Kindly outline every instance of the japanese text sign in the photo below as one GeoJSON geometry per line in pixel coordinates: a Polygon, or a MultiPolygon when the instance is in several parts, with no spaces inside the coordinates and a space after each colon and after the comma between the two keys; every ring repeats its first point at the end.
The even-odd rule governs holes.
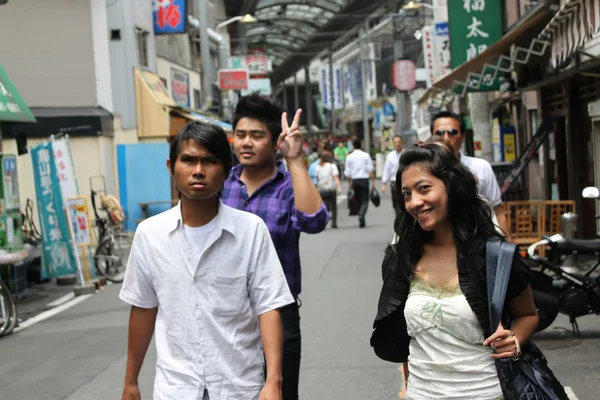
{"type": "Polygon", "coordinates": [[[67,141],[63,138],[52,142],[52,147],[58,180],[61,186],[62,192],[65,197],[70,197],[78,195],[78,191],[71,156],[69,145],[67,141]]]}
{"type": "Polygon", "coordinates": [[[189,83],[189,75],[185,72],[171,67],[171,88],[172,96],[178,106],[190,108],[189,83]]]}
{"type": "Polygon", "coordinates": [[[219,70],[219,88],[222,90],[240,90],[247,89],[249,80],[248,71],[241,69],[228,69],[226,70],[219,70]]]}
{"type": "MultiPolygon", "coordinates": [[[[502,36],[502,17],[501,0],[448,0],[448,12],[449,16],[451,61],[452,69],[484,52],[487,48],[499,40],[502,36]]],[[[479,91],[497,90],[499,88],[498,79],[492,79],[492,71],[486,71],[483,76],[479,91]]]]}
{"type": "Polygon", "coordinates": [[[257,75],[267,75],[268,71],[268,56],[261,54],[257,54],[253,55],[246,55],[246,66],[250,75],[252,76],[257,75]]]}
{"type": "Polygon", "coordinates": [[[72,197],[67,200],[68,204],[68,212],[70,213],[71,229],[75,243],[79,246],[86,246],[92,244],[92,237],[89,213],[89,209],[87,199],[83,196],[79,196],[75,197],[72,197]]]}
{"type": "Polygon", "coordinates": [[[40,278],[44,279],[76,273],[76,262],[70,240],[67,218],[63,205],[64,205],[51,142],[37,146],[30,151],[33,167],[38,211],[41,228],[43,265],[40,278]]]}
{"type": "Polygon", "coordinates": [[[177,34],[186,33],[186,23],[187,19],[186,0],[153,0],[153,10],[154,32],[156,34],[177,34]]]}

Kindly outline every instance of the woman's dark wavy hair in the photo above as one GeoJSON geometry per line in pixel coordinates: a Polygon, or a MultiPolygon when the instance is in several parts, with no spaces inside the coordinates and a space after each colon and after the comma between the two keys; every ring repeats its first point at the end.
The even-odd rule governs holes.
{"type": "Polygon", "coordinates": [[[492,210],[478,194],[474,176],[448,148],[438,143],[430,143],[408,148],[402,153],[396,180],[397,197],[401,211],[397,217],[394,226],[395,231],[399,238],[395,249],[400,258],[401,263],[407,265],[414,274],[416,264],[423,255],[423,245],[432,239],[432,232],[425,232],[411,215],[406,210],[402,193],[402,173],[411,166],[420,166],[436,177],[444,182],[448,196],[448,217],[451,223],[455,243],[459,259],[475,250],[473,244],[477,240],[486,240],[493,237],[502,237],[496,230],[492,220],[492,210]]]}

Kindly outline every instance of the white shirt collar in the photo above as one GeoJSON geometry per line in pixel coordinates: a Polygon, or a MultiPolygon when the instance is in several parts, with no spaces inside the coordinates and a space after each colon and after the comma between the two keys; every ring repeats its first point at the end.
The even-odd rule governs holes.
{"type": "MultiPolygon", "coordinates": [[[[219,231],[226,230],[235,236],[235,231],[229,207],[225,205],[219,200],[218,210],[215,222],[215,231],[219,231]]],[[[167,229],[169,233],[175,231],[178,227],[183,226],[183,222],[181,210],[181,201],[179,201],[177,205],[167,212],[169,220],[167,229]]]]}

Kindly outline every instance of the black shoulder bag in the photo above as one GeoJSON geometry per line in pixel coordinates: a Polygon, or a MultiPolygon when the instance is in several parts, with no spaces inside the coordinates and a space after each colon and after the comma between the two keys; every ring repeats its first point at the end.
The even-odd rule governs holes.
{"type": "MultiPolygon", "coordinates": [[[[533,400],[569,400],[563,387],[548,366],[546,359],[538,347],[531,340],[521,346],[522,356],[519,360],[503,359],[495,360],[497,370],[506,400],[518,400],[522,399],[533,400]]],[[[488,240],[486,247],[486,267],[487,287],[491,333],[495,332],[502,320],[503,311],[516,245],[498,240],[488,240]]]]}

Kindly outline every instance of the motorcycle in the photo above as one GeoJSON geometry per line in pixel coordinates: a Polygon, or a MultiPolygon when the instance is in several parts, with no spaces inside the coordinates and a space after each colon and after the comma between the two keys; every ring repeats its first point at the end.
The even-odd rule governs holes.
{"type": "MultiPolygon", "coordinates": [[[[559,233],[552,236],[544,236],[542,240],[531,245],[527,251],[528,258],[526,260],[531,268],[533,297],[538,311],[539,321],[537,331],[542,331],[552,324],[559,313],[565,314],[569,317],[574,335],[580,335],[577,318],[591,314],[600,315],[600,276],[592,276],[600,264],[600,239],[574,239],[566,238],[559,233]],[[596,256],[595,264],[584,272],[573,272],[573,268],[568,268],[563,265],[564,260],[575,255],[596,256]],[[550,250],[546,259],[536,255],[536,248],[542,245],[549,246],[550,250]]],[[[588,187],[583,190],[582,194],[585,199],[600,199],[600,192],[598,188],[588,187]]]]}

